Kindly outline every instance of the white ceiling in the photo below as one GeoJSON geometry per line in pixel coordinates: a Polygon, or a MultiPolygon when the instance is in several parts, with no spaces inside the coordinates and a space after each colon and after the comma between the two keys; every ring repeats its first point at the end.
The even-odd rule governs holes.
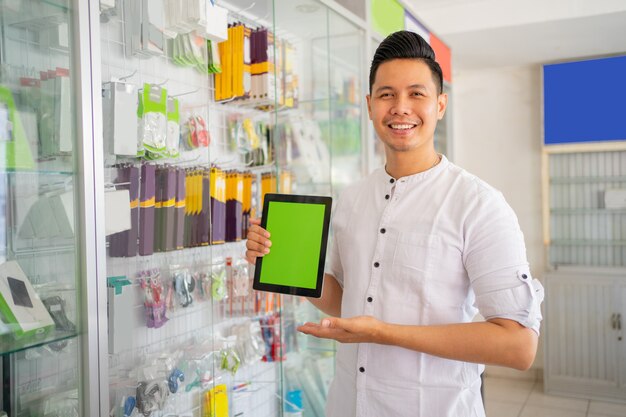
{"type": "Polygon", "coordinates": [[[433,32],[451,47],[454,71],[489,67],[516,66],[626,53],[626,0],[404,0],[404,4],[433,32]]]}

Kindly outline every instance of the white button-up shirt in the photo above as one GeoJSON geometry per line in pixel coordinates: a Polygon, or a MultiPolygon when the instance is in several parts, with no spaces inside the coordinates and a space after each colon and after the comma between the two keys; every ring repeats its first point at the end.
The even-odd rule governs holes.
{"type": "MultiPolygon", "coordinates": [[[[450,162],[444,156],[439,164],[427,171],[395,180],[382,168],[343,192],[333,215],[334,236],[326,272],[334,276],[343,288],[342,317],[369,315],[389,323],[412,325],[430,325],[470,322],[479,311],[486,319],[498,317],[512,319],[538,332],[543,288],[530,276],[523,237],[515,214],[498,191],[450,162]]],[[[482,365],[445,359],[395,346],[363,344],[339,344],[336,359],[336,375],[328,394],[327,417],[485,417],[480,391],[482,365]]]]}

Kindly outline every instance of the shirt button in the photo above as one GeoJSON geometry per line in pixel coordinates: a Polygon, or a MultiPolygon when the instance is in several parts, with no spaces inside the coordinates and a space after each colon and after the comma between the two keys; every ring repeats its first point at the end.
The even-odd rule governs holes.
{"type": "Polygon", "coordinates": [[[367,300],[368,302],[372,302],[373,300],[373,298],[372,297],[368,297],[367,300]]]}
{"type": "Polygon", "coordinates": [[[374,267],[378,268],[380,266],[379,262],[375,262],[374,265],[374,267]]]}
{"type": "Polygon", "coordinates": [[[390,180],[391,181],[389,182],[393,184],[395,181],[395,179],[391,178],[390,180]]]}
{"type": "Polygon", "coordinates": [[[388,193],[386,196],[385,194],[385,198],[387,201],[390,197],[390,196],[388,193]]]}
{"type": "Polygon", "coordinates": [[[365,368],[364,367],[360,367],[359,370],[362,374],[363,373],[365,372],[365,368]]]}
{"type": "Polygon", "coordinates": [[[380,233],[384,234],[386,231],[386,229],[385,228],[381,228],[380,231],[380,233]]]}
{"type": "Polygon", "coordinates": [[[523,274],[520,276],[524,279],[527,279],[528,275],[527,277],[527,274],[523,274]]]}

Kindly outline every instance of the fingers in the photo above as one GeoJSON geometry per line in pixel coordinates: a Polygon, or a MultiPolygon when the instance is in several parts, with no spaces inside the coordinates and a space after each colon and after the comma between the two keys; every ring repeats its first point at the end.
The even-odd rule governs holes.
{"type": "Polygon", "coordinates": [[[268,239],[270,235],[267,231],[260,226],[260,219],[250,219],[251,226],[248,231],[246,246],[246,260],[252,264],[256,263],[256,258],[261,257],[269,253],[272,242],[268,239]]]}
{"type": "Polygon", "coordinates": [[[255,233],[266,238],[270,238],[270,233],[259,225],[256,224],[252,224],[248,230],[248,234],[253,233],[255,233]]]}
{"type": "Polygon", "coordinates": [[[306,323],[296,328],[297,330],[305,334],[319,338],[330,339],[343,343],[354,343],[359,341],[358,336],[351,334],[340,328],[332,328],[323,326],[317,323],[306,323]]]}

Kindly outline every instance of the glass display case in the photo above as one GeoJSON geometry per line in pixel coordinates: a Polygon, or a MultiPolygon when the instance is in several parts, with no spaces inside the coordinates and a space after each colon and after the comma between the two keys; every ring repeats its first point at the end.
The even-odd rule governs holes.
{"type": "Polygon", "coordinates": [[[321,315],[306,299],[252,291],[253,268],[244,258],[248,220],[259,216],[266,192],[337,196],[343,188],[374,168],[365,100],[370,32],[364,20],[333,1],[241,0],[0,0],[0,215],[0,298],[1,410],[9,416],[238,416],[324,416],[326,391],[334,372],[334,343],[305,336],[295,330],[299,323],[321,320],[321,315]]]}
{"type": "Polygon", "coordinates": [[[251,291],[252,267],[243,259],[248,219],[259,215],[266,192],[330,195],[361,176],[362,41],[365,32],[320,2],[302,5],[286,1],[228,1],[212,5],[208,2],[179,1],[147,2],[117,1],[114,7],[101,7],[99,28],[100,34],[103,133],[101,138],[106,226],[106,286],[108,309],[108,365],[102,370],[102,385],[108,387],[100,412],[121,417],[132,411],[157,415],[229,416],[323,415],[326,392],[333,370],[334,344],[298,335],[294,328],[300,323],[321,318],[305,299],[251,291]]]}
{"type": "Polygon", "coordinates": [[[548,234],[549,266],[555,269],[565,266],[610,267],[626,267],[626,236],[624,229],[626,210],[622,201],[623,190],[626,185],[626,178],[623,174],[626,160],[626,151],[553,153],[546,156],[548,165],[547,178],[549,213],[548,234]]]}
{"type": "Polygon", "coordinates": [[[81,267],[81,195],[78,176],[81,147],[77,146],[76,112],[78,91],[75,82],[79,71],[74,64],[77,54],[72,40],[76,33],[72,3],[64,0],[48,1],[0,1],[0,195],[2,232],[0,236],[0,349],[3,384],[0,409],[9,416],[79,416],[83,401],[80,396],[82,371],[79,315],[82,276],[81,267]]]}

